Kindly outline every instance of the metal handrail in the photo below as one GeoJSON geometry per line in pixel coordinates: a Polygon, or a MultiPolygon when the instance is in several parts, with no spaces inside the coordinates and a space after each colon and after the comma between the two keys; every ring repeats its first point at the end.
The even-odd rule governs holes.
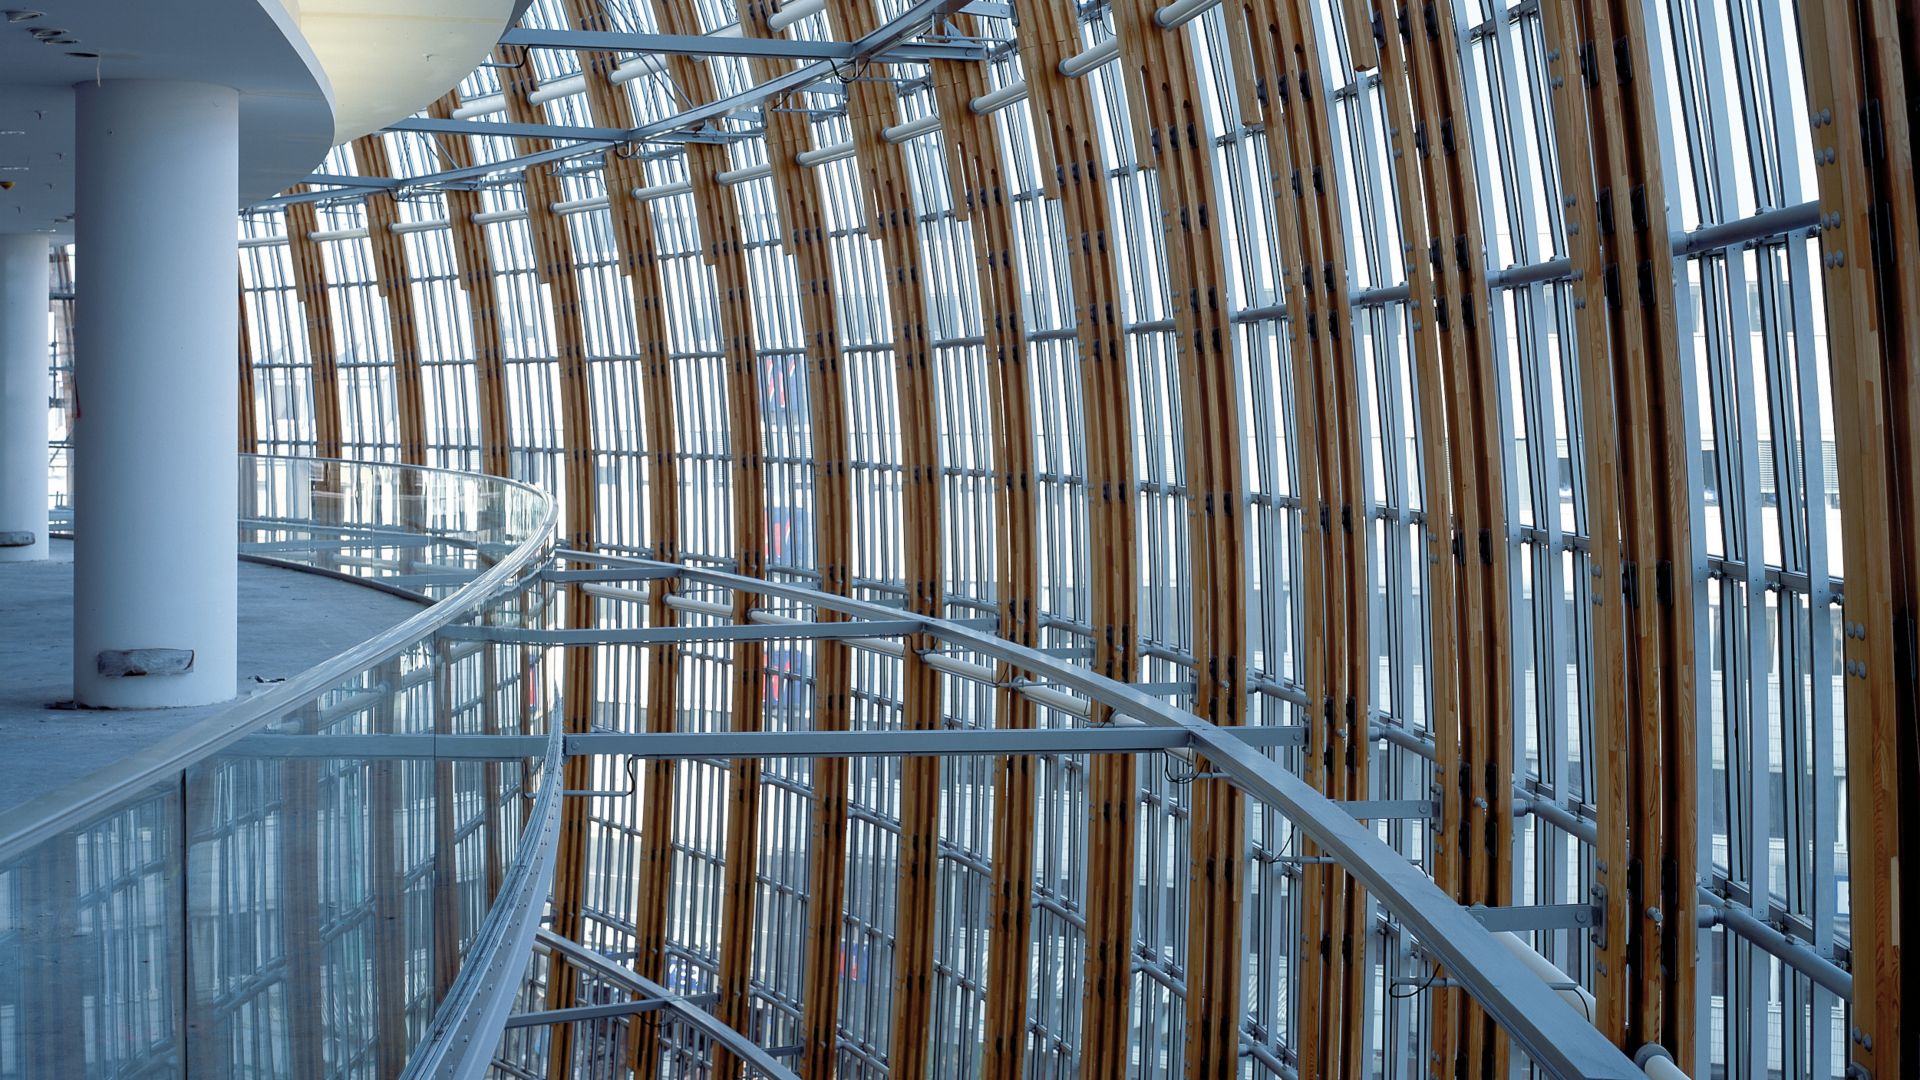
{"type": "MultiPolygon", "coordinates": [[[[7,811],[6,834],[0,837],[0,865],[60,833],[82,825],[218,752],[358,672],[376,666],[507,591],[543,563],[555,535],[559,509],[551,498],[533,486],[499,477],[486,478],[526,491],[546,504],[539,526],[505,557],[437,603],[324,662],[187,727],[183,731],[84,778],[7,811]]],[[[438,468],[272,455],[239,455],[244,459],[335,463],[355,467],[380,467],[472,477],[476,474],[438,468]]]]}
{"type": "Polygon", "coordinates": [[[736,1029],[725,1024],[709,1012],[660,984],[542,927],[535,936],[537,946],[562,955],[571,963],[593,971],[598,976],[621,985],[638,997],[659,1001],[753,1069],[775,1080],[799,1080],[797,1075],[774,1059],[764,1048],[736,1029]]]}
{"type": "Polygon", "coordinates": [[[563,781],[560,763],[564,728],[554,724],[547,740],[540,791],[500,890],[468,949],[456,977],[436,1011],[431,1026],[401,1074],[403,1080],[426,1078],[476,1078],[485,1074],[521,984],[521,976],[531,956],[529,951],[550,893],[557,854],[563,781]]]}
{"type": "Polygon", "coordinates": [[[1466,989],[1530,1059],[1549,1074],[1572,1078],[1643,1078],[1646,1074],[1596,1028],[1575,1011],[1426,874],[1302,778],[1217,725],[1088,669],[963,625],[783,582],[658,561],[562,550],[558,556],[569,561],[645,569],[664,576],[803,603],[859,619],[919,618],[923,633],[1008,664],[1085,695],[1144,723],[1185,730],[1216,771],[1249,795],[1280,812],[1399,918],[1458,985],[1466,989]]]}

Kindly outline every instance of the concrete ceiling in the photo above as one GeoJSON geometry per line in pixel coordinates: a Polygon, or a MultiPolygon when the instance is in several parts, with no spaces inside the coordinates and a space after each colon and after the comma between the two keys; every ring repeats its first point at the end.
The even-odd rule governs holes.
{"type": "MultiPolygon", "coordinates": [[[[0,184],[0,233],[43,232],[70,236],[73,206],[74,86],[87,80],[149,79],[206,82],[235,87],[241,94],[241,206],[284,191],[320,164],[331,147],[423,109],[481,62],[524,6],[512,0],[0,0],[0,184]]],[[[155,212],[164,212],[166,177],[154,177],[155,212]]]]}
{"type": "MultiPolygon", "coordinates": [[[[73,85],[92,78],[196,81],[231,86],[240,91],[241,161],[240,190],[245,203],[280,192],[323,159],[332,142],[334,115],[331,84],[287,10],[275,0],[0,0],[0,133],[0,175],[0,181],[12,180],[12,190],[0,190],[0,232],[68,231],[73,205],[73,85]]],[[[154,177],[155,212],[164,212],[166,177],[154,177]]]]}

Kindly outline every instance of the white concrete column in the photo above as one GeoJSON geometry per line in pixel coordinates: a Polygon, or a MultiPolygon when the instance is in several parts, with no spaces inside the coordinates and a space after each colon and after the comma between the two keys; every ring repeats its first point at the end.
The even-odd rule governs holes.
{"type": "Polygon", "coordinates": [[[237,310],[238,96],[234,89],[204,84],[122,81],[77,86],[75,257],[83,273],[76,290],[75,561],[75,698],[82,705],[114,707],[182,706],[222,701],[236,696],[237,310]]]}
{"type": "Polygon", "coordinates": [[[48,456],[47,431],[49,388],[49,250],[45,236],[33,234],[0,235],[0,563],[47,558],[48,456]]]}

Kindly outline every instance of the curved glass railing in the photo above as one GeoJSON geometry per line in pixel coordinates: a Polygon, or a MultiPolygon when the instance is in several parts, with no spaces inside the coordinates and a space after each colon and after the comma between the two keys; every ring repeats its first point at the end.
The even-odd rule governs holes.
{"type": "MultiPolygon", "coordinates": [[[[1592,1023],[1592,1000],[1517,935],[1588,927],[1586,907],[1468,909],[1455,902],[1418,866],[1390,847],[1363,817],[1412,816],[1414,807],[1333,802],[1282,763],[1274,738],[1213,725],[1143,689],[961,622],[919,616],[803,586],[681,565],[562,551],[563,576],[600,602],[600,629],[573,632],[605,649],[762,640],[769,656],[789,654],[833,638],[874,660],[915,652],[928,667],[976,692],[1013,691],[1045,704],[1053,718],[1032,730],[974,728],[821,730],[801,708],[778,707],[751,731],[728,723],[722,679],[707,680],[676,696],[670,728],[602,725],[563,737],[567,759],[591,758],[586,789],[564,793],[587,802],[580,820],[605,826],[584,841],[605,866],[587,866],[589,902],[626,903],[640,856],[621,847],[616,825],[644,818],[655,774],[636,786],[636,765],[666,758],[683,773],[668,792],[677,820],[701,822],[706,836],[727,813],[725,785],[692,783],[690,769],[729,774],[731,761],[800,762],[836,757],[896,762],[910,755],[945,755],[955,768],[1003,752],[1079,756],[1130,752],[1189,781],[1215,777],[1246,793],[1250,810],[1284,820],[1295,853],[1257,868],[1277,879],[1304,866],[1336,863],[1362,888],[1394,944],[1433,974],[1414,987],[1391,987],[1358,1051],[1372,1061],[1401,1001],[1419,993],[1464,992],[1509,1038],[1514,1072],[1571,1077],[1644,1077],[1592,1023]],[[742,592],[750,597],[749,627],[729,619],[742,592]],[[1111,709],[1111,724],[1086,724],[1093,701],[1111,709]],[[640,583],[664,581],[668,599],[656,606],[640,583]],[[671,626],[651,621],[664,610],[671,626]]],[[[800,1046],[803,1000],[773,984],[795,980],[800,951],[762,920],[752,924],[756,961],[742,1001],[729,1002],[717,960],[727,932],[719,927],[712,871],[703,877],[677,832],[671,838],[675,874],[688,877],[652,932],[663,944],[645,964],[633,945],[639,917],[618,906],[594,913],[581,942],[563,941],[546,931],[501,967],[524,971],[513,1016],[492,1027],[472,1027],[460,1037],[486,1046],[498,1075],[554,1075],[621,1080],[631,1075],[718,1076],[722,1061],[747,1076],[789,1078],[800,1046]],[[723,1027],[715,1015],[745,1016],[745,1029],[723,1027]]],[[[888,940],[874,936],[871,950],[839,953],[841,1062],[889,1052],[849,1027],[849,1016],[885,1008],[879,995],[892,983],[888,940]]],[[[812,863],[804,809],[791,801],[756,849],[762,901],[795,918],[771,873],[812,863]]],[[[1250,1011],[1238,1026],[1241,1056],[1259,1058],[1277,1076],[1295,1072],[1292,1048],[1250,1011]]],[[[1178,1071],[1179,1043],[1134,1031],[1134,1073],[1164,1075],[1178,1071]]],[[[943,858],[961,859],[974,806],[946,809],[937,839],[943,858]]],[[[1246,979],[1282,983],[1293,996],[1294,964],[1278,941],[1246,979]]],[[[936,1051],[982,1037],[958,1009],[927,1034],[936,1051]]],[[[1035,961],[1036,999],[1080,996],[1035,961]]],[[[804,765],[785,769],[777,782],[809,799],[816,773],[804,765]]],[[[953,934],[951,919],[940,924],[963,954],[989,932],[953,934]]],[[[1171,889],[1187,868],[1166,855],[1171,889]]],[[[890,781],[874,781],[873,790],[888,798],[890,781]]],[[[526,637],[554,643],[565,634],[526,637]]]]}
{"type": "Polygon", "coordinates": [[[431,600],[417,615],[307,672],[266,689],[76,785],[19,807],[0,822],[0,1077],[265,1076],[397,1075],[443,1014],[471,1002],[461,972],[470,954],[492,955],[502,934],[531,935],[531,921],[495,896],[525,894],[552,849],[559,740],[545,649],[448,637],[449,626],[551,626],[552,590],[537,576],[550,555],[556,510],[542,492],[498,478],[390,465],[246,456],[240,462],[242,556],[350,576],[431,600]],[[461,757],[461,738],[494,736],[490,757],[461,757]]]}

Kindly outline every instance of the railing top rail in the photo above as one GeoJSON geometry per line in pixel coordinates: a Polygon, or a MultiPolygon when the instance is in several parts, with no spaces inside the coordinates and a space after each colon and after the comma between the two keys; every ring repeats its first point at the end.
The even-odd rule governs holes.
{"type": "MultiPolygon", "coordinates": [[[[1129,686],[1031,648],[940,618],[910,616],[922,622],[924,633],[1053,681],[1143,722],[1187,731],[1206,758],[1236,786],[1282,813],[1398,917],[1458,983],[1465,987],[1537,1066],[1558,1077],[1643,1078],[1646,1074],[1492,936],[1467,909],[1453,900],[1431,878],[1304,779],[1217,726],[1129,686]]],[[[901,620],[902,610],[788,583],[651,560],[561,550],[558,556],[567,561],[646,568],[666,576],[803,603],[858,619],[901,620]]]]}
{"type": "Polygon", "coordinates": [[[640,997],[659,1001],[716,1042],[724,1046],[744,1063],[772,1080],[799,1080],[798,1076],[743,1033],[725,1024],[708,1011],[687,1001],[659,983],[647,978],[545,928],[535,932],[535,946],[563,955],[568,961],[622,986],[640,997]]]}
{"type": "Polygon", "coordinates": [[[541,501],[540,523],[513,550],[449,595],[407,619],[320,664],[252,696],[246,697],[176,734],[84,778],[9,811],[0,840],[0,863],[5,863],[47,839],[85,822],[209,757],[355,673],[377,665],[481,606],[541,563],[556,531],[558,508],[552,499],[535,487],[504,478],[430,467],[270,455],[240,455],[242,460],[339,464],[356,470],[379,469],[444,474],[485,481],[521,491],[541,501]]]}

